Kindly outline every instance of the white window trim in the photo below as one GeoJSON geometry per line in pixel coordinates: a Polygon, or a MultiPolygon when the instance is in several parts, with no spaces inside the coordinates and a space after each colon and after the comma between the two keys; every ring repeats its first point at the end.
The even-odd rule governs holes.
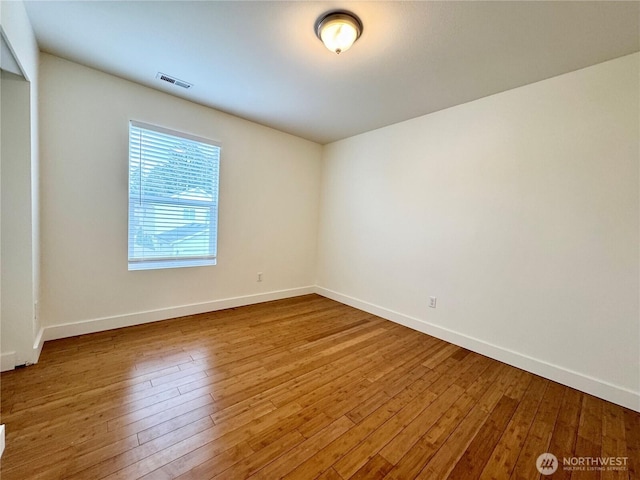
{"type": "MultiPolygon", "coordinates": [[[[166,269],[211,266],[217,265],[217,242],[219,219],[219,206],[218,201],[220,173],[220,165],[218,165],[218,174],[215,203],[216,205],[216,222],[215,226],[216,234],[216,256],[197,258],[186,258],[182,259],[173,257],[164,259],[137,260],[128,258],[128,270],[133,271],[166,269]]],[[[222,155],[222,147],[219,142],[206,138],[184,132],[130,119],[128,126],[127,137],[128,144],[130,141],[131,126],[154,131],[159,133],[182,138],[193,141],[213,146],[219,149],[218,162],[222,155]]],[[[129,155],[130,145],[128,145],[127,154],[127,166],[129,172],[132,164],[129,155]]],[[[129,221],[130,209],[128,206],[127,221],[129,227],[129,221]]],[[[128,198],[128,205],[131,199],[128,198]]],[[[129,245],[126,250],[129,252],[129,245]]]]}

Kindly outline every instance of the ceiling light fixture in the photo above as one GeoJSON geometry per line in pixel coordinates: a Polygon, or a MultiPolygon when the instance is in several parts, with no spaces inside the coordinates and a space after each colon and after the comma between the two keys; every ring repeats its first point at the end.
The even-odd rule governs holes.
{"type": "Polygon", "coordinates": [[[316,34],[319,38],[329,50],[338,54],[348,50],[361,35],[363,28],[362,24],[359,18],[350,12],[339,10],[329,12],[318,19],[315,26],[316,34]]]}

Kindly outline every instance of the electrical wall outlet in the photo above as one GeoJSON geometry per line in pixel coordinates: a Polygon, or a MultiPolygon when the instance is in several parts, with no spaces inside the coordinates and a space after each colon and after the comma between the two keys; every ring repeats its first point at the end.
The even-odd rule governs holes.
{"type": "Polygon", "coordinates": [[[263,274],[264,273],[260,272],[258,273],[257,274],[257,282],[262,282],[263,280],[263,274]]]}
{"type": "Polygon", "coordinates": [[[437,298],[432,296],[430,297],[429,298],[429,307],[432,308],[436,308],[437,300],[437,298]]]}

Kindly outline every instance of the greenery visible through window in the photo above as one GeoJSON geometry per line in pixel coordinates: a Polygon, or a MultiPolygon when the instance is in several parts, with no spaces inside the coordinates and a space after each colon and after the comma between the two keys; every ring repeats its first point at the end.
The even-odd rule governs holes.
{"type": "Polygon", "coordinates": [[[208,265],[215,265],[217,249],[217,217],[220,147],[208,140],[132,121],[129,130],[129,225],[128,252],[129,270],[208,265]]]}

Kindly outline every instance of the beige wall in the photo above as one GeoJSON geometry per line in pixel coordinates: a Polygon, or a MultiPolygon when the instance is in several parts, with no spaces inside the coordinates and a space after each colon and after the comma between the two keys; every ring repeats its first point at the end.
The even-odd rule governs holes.
{"type": "Polygon", "coordinates": [[[639,54],[635,54],[327,145],[324,154],[317,283],[325,294],[557,380],[640,409],[639,212],[639,54]],[[437,309],[428,308],[428,296],[438,297],[437,309]]]}
{"type": "Polygon", "coordinates": [[[45,337],[81,333],[72,325],[82,321],[87,331],[214,309],[217,301],[240,297],[251,297],[248,301],[271,298],[259,295],[286,290],[285,296],[314,285],[321,157],[320,145],[174,97],[44,53],[41,65],[42,233],[42,290],[41,317],[46,326],[68,325],[45,337]],[[128,120],[136,120],[214,140],[222,145],[219,209],[218,261],[217,266],[128,272],[127,268],[128,120]],[[258,272],[263,272],[264,282],[256,282],[258,272]]]}
{"type": "Polygon", "coordinates": [[[8,77],[2,83],[2,148],[0,169],[5,169],[2,177],[1,232],[2,270],[0,322],[1,343],[0,370],[11,369],[15,366],[37,361],[41,344],[36,340],[40,327],[36,306],[39,298],[40,273],[39,268],[39,148],[38,125],[38,72],[39,50],[22,1],[10,2],[0,2],[0,30],[24,78],[20,79],[8,77]]]}
{"type": "Polygon", "coordinates": [[[0,132],[1,206],[0,210],[2,239],[0,252],[2,260],[1,277],[2,295],[1,312],[2,324],[1,347],[5,370],[32,361],[31,352],[34,339],[32,323],[33,314],[32,277],[31,194],[30,140],[30,117],[29,84],[23,77],[2,72],[0,95],[0,116],[1,128],[0,132]]]}
{"type": "Polygon", "coordinates": [[[315,144],[44,54],[41,71],[42,221],[42,318],[51,338],[146,321],[307,291],[316,282],[318,292],[621,404],[640,410],[639,151],[638,79],[640,55],[635,54],[321,147],[315,144]],[[216,267],[127,272],[127,125],[130,118],[217,140],[223,145],[220,194],[219,263],[216,267]],[[427,308],[429,295],[438,297],[437,309],[427,308]],[[256,272],[264,272],[264,282],[256,283],[256,272]]]}

